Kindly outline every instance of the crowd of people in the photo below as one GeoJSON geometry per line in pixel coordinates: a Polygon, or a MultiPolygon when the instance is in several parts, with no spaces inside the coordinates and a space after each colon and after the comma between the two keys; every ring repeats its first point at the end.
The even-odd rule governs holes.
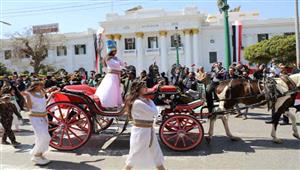
{"type": "MultiPolygon", "coordinates": [[[[35,145],[32,151],[32,161],[38,164],[46,164],[51,162],[43,156],[47,150],[50,140],[48,129],[46,107],[46,89],[53,87],[57,87],[62,88],[67,85],[71,85],[86,84],[93,87],[97,87],[96,95],[100,98],[102,104],[107,108],[114,107],[124,107],[122,99],[126,99],[124,103],[127,111],[134,120],[134,127],[132,131],[130,142],[130,152],[125,169],[131,169],[140,159],[136,155],[149,152],[149,157],[153,156],[154,162],[158,169],[164,169],[163,164],[163,156],[155,138],[151,151],[145,148],[147,140],[134,138],[140,134],[153,134],[152,130],[153,116],[158,114],[153,102],[148,99],[142,97],[146,92],[146,88],[151,88],[157,84],[164,85],[173,85],[178,87],[182,93],[186,94],[196,99],[203,96],[196,95],[201,89],[204,93],[207,100],[207,105],[213,105],[214,99],[214,91],[221,81],[233,79],[244,79],[250,81],[253,79],[259,80],[268,77],[276,77],[289,74],[288,67],[283,64],[277,64],[272,60],[270,64],[266,65],[264,64],[258,65],[256,70],[252,70],[247,66],[240,63],[232,64],[227,71],[223,66],[221,62],[213,63],[211,68],[208,72],[202,67],[190,69],[187,67],[174,66],[169,74],[163,72],[159,72],[159,68],[155,63],[150,66],[148,71],[144,70],[137,75],[135,67],[131,66],[127,66],[115,56],[116,52],[115,44],[111,41],[108,49],[109,54],[104,60],[106,70],[106,74],[96,74],[95,70],[89,73],[82,68],[70,74],[62,69],[56,72],[50,73],[43,77],[33,73],[29,75],[19,75],[16,71],[10,76],[4,75],[0,81],[0,94],[1,122],[4,132],[2,139],[2,144],[10,144],[7,140],[7,136],[10,140],[12,145],[16,146],[20,144],[16,139],[11,125],[15,126],[14,130],[19,131],[19,126],[22,121],[21,111],[24,110],[29,112],[30,121],[33,127],[36,136],[35,145]],[[151,113],[151,116],[139,115],[144,113],[151,113]],[[145,127],[150,128],[145,131],[145,127]],[[145,142],[142,146],[140,142],[145,142]]],[[[295,68],[291,73],[300,73],[299,69],[295,68]]],[[[213,112],[212,107],[209,107],[209,112],[213,112]]],[[[287,117],[283,120],[288,122],[287,117]]],[[[239,110],[237,116],[241,115],[239,110]]]]}

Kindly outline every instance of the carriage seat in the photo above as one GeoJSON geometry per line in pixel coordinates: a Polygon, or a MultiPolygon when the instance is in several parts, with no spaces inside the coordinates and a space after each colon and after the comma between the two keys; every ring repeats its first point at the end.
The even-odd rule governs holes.
{"type": "Polygon", "coordinates": [[[163,93],[177,93],[178,91],[176,86],[168,85],[159,86],[158,84],[152,87],[153,88],[148,88],[147,93],[151,93],[149,94],[158,92],[163,93]]]}
{"type": "Polygon", "coordinates": [[[88,96],[99,106],[101,106],[101,103],[99,97],[95,95],[96,89],[97,88],[86,85],[68,85],[64,87],[65,90],[73,92],[78,92],[83,93],[88,96]]]}

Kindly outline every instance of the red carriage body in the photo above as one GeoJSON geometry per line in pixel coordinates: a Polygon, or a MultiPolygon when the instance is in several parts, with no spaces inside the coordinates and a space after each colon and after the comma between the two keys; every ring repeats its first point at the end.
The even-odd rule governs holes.
{"type": "MultiPolygon", "coordinates": [[[[73,150],[81,147],[87,142],[96,127],[98,133],[109,127],[113,122],[113,117],[118,117],[123,115],[123,111],[108,111],[103,108],[98,97],[94,95],[96,91],[96,88],[85,85],[71,85],[69,86],[65,86],[62,90],[52,93],[50,97],[49,103],[47,108],[49,121],[49,132],[52,137],[50,144],[53,147],[59,150],[73,150]]],[[[194,112],[194,109],[200,107],[204,104],[204,101],[201,100],[187,104],[178,104],[173,105],[169,104],[168,107],[161,112],[163,120],[160,127],[159,134],[161,140],[168,148],[179,151],[184,151],[192,149],[198,146],[202,141],[204,134],[203,128],[201,123],[197,118],[198,115],[194,112]]],[[[179,95],[178,89],[174,86],[158,86],[158,85],[148,90],[148,98],[162,100],[165,98],[169,98],[174,99],[174,95],[179,95]]]]}

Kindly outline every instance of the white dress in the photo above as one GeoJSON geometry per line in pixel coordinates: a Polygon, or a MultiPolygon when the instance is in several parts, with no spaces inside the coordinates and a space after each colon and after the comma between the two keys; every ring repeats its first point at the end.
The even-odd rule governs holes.
{"type": "MultiPolygon", "coordinates": [[[[31,155],[34,155],[40,153],[44,153],[49,150],[48,149],[51,138],[48,131],[48,121],[47,117],[38,117],[30,116],[30,121],[33,127],[34,132],[35,136],[35,144],[33,148],[30,152],[31,155]]],[[[29,93],[28,93],[30,97],[32,104],[31,112],[45,113],[46,111],[46,98],[40,98],[36,97],[29,93]]]]}
{"type": "MultiPolygon", "coordinates": [[[[130,145],[130,149],[128,157],[126,163],[126,165],[136,168],[142,169],[143,168],[155,168],[159,166],[163,165],[164,159],[163,155],[156,136],[154,131],[151,130],[151,128],[143,128],[134,126],[131,128],[130,145]],[[154,133],[151,148],[149,146],[151,139],[151,133],[154,133]]],[[[138,98],[133,104],[131,114],[132,112],[132,118],[135,119],[142,120],[153,121],[155,116],[157,116],[158,112],[156,107],[153,101],[149,100],[150,101],[145,101],[138,98]]]]}
{"type": "MultiPolygon", "coordinates": [[[[96,91],[95,96],[96,94],[99,98],[103,107],[117,107],[122,105],[123,103],[121,93],[120,79],[119,75],[110,73],[107,73],[99,86],[96,91]]],[[[108,60],[106,64],[107,64],[107,70],[114,70],[121,71],[123,65],[124,65],[122,61],[121,61],[116,58],[111,58],[113,59],[108,60]]]]}

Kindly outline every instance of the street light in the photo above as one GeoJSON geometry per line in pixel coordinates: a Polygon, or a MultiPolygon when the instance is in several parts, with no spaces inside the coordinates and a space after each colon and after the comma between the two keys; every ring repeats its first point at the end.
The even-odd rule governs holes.
{"type": "Polygon", "coordinates": [[[296,40],[296,60],[297,68],[299,68],[300,66],[300,53],[299,38],[299,13],[298,4],[298,0],[295,0],[295,34],[296,38],[295,36],[296,40]]]}
{"type": "Polygon", "coordinates": [[[4,23],[3,24],[11,26],[11,24],[7,22],[3,21],[0,21],[0,23],[4,23]]]}
{"type": "Polygon", "coordinates": [[[176,33],[174,35],[174,40],[176,48],[176,64],[178,68],[179,66],[179,53],[180,39],[180,35],[178,33],[178,27],[177,26],[175,27],[176,33]]]}
{"type": "Polygon", "coordinates": [[[228,15],[229,5],[227,4],[227,0],[218,0],[217,3],[219,10],[223,13],[224,19],[224,26],[225,42],[225,60],[224,64],[227,70],[228,70],[231,63],[231,58],[230,45],[230,41],[229,36],[230,38],[229,27],[228,15]]]}

